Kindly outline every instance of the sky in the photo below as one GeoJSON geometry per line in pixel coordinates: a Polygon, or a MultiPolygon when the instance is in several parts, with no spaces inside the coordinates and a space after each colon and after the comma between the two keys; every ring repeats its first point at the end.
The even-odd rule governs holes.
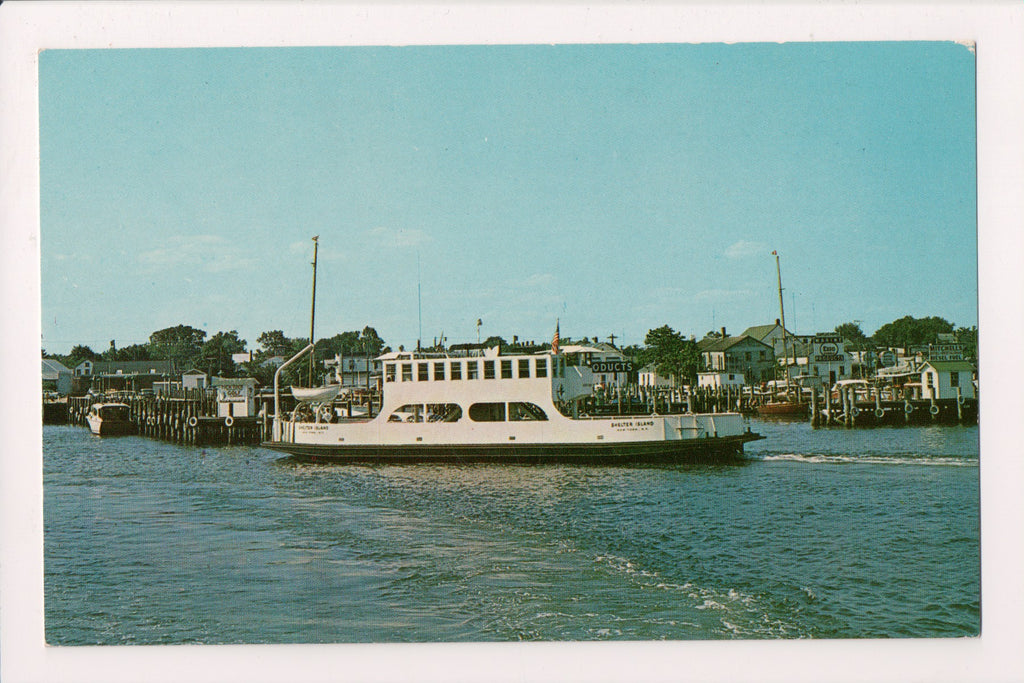
{"type": "Polygon", "coordinates": [[[260,332],[280,329],[293,338],[309,336],[313,235],[319,235],[316,314],[317,338],[371,325],[394,348],[444,336],[453,344],[490,335],[548,342],[558,321],[562,337],[616,337],[617,345],[641,343],[648,330],[665,325],[696,338],[725,326],[732,335],[780,317],[775,256],[780,255],[787,328],[806,335],[857,320],[867,334],[904,315],[942,317],[960,327],[978,324],[974,53],[954,42],[805,43],[46,50],[39,57],[42,348],[57,354],[83,343],[97,351],[146,342],[153,331],[183,323],[214,333],[235,329],[253,350],[260,332]]]}

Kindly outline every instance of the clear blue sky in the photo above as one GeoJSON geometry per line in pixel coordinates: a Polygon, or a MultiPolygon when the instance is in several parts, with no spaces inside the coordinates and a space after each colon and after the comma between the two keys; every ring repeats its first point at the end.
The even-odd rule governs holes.
{"type": "Polygon", "coordinates": [[[781,253],[787,322],[794,332],[810,333],[859,319],[866,334],[903,315],[943,317],[960,326],[977,325],[975,113],[975,56],[956,43],[878,43],[193,49],[49,50],[40,55],[42,347],[61,354],[80,342],[96,350],[145,342],[154,330],[185,323],[213,333],[235,329],[254,349],[260,332],[277,328],[294,337],[308,335],[313,235],[320,234],[316,336],[373,326],[390,345],[415,345],[419,327],[418,285],[422,292],[422,337],[427,344],[443,331],[451,342],[476,340],[476,319],[483,319],[482,334],[548,341],[559,317],[563,336],[618,335],[621,343],[641,343],[648,329],[667,324],[689,336],[726,326],[732,334],[779,317],[773,249],[781,253]]]}

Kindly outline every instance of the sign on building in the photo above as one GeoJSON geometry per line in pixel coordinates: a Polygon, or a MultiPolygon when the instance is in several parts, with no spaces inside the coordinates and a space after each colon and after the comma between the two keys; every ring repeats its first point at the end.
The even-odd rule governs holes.
{"type": "Polygon", "coordinates": [[[820,334],[812,338],[811,348],[811,352],[814,362],[845,362],[845,356],[843,352],[843,341],[840,335],[820,334]]]}
{"type": "Polygon", "coordinates": [[[928,356],[930,361],[954,361],[963,360],[963,348],[961,344],[930,344],[928,350],[928,356]]]}

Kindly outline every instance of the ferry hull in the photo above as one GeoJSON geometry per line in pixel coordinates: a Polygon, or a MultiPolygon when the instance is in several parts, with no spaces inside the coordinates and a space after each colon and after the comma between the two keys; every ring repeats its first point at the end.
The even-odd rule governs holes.
{"type": "Polygon", "coordinates": [[[308,444],[284,442],[263,442],[263,447],[287,453],[297,460],[305,462],[369,463],[454,462],[481,462],[523,464],[554,462],[589,464],[659,463],[727,461],[741,459],[744,443],[765,438],[751,431],[739,435],[696,439],[610,443],[604,444],[563,443],[559,444],[472,444],[342,445],[308,444]]]}

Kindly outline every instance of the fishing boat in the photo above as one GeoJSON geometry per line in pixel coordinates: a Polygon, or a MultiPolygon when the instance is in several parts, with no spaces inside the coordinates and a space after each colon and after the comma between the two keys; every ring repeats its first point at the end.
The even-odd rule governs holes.
{"type": "Polygon", "coordinates": [[[92,404],[86,416],[86,420],[92,433],[101,436],[128,434],[134,432],[134,425],[130,419],[130,409],[127,404],[116,402],[96,403],[92,404]]]}
{"type": "Polygon", "coordinates": [[[732,412],[594,416],[584,414],[585,399],[592,395],[593,378],[589,368],[568,365],[557,349],[533,354],[504,354],[496,347],[458,354],[399,351],[382,355],[383,381],[380,410],[372,417],[340,417],[335,410],[281,410],[279,378],[282,371],[312,349],[312,344],[281,366],[275,376],[275,410],[271,439],[262,445],[289,454],[302,461],[375,462],[439,461],[624,463],[738,458],[745,443],[764,438],[747,427],[741,414],[732,412]]]}
{"type": "MultiPolygon", "coordinates": [[[[780,317],[779,321],[782,329],[783,347],[783,364],[786,376],[786,395],[775,398],[758,406],[757,410],[758,416],[781,417],[806,417],[809,413],[809,405],[802,400],[802,391],[798,386],[795,390],[790,386],[789,353],[788,337],[786,328],[781,275],[780,258],[776,249],[772,253],[776,261],[780,317]]],[[[793,362],[795,366],[796,361],[794,356],[793,362]]]]}

